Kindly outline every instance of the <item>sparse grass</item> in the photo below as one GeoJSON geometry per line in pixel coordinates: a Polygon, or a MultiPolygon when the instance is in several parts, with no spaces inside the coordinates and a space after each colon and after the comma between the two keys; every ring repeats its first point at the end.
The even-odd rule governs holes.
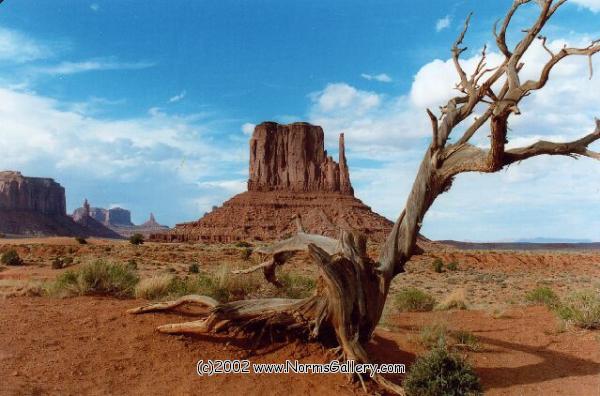
{"type": "Polygon", "coordinates": [[[83,245],[87,244],[87,240],[83,237],[76,237],[75,240],[79,243],[77,244],[83,245]]]}
{"type": "Polygon", "coordinates": [[[74,260],[72,257],[57,257],[52,261],[51,266],[52,269],[60,269],[65,268],[73,264],[74,260]]]}
{"type": "Polygon", "coordinates": [[[462,310],[467,309],[466,298],[466,291],[463,287],[458,289],[456,289],[444,298],[435,308],[437,310],[445,310],[458,309],[462,310]]]}
{"type": "Polygon", "coordinates": [[[482,395],[483,393],[480,381],[473,369],[463,358],[456,354],[449,352],[445,346],[442,345],[435,348],[425,355],[418,358],[409,369],[403,383],[405,390],[409,396],[466,395],[482,395]]]}
{"type": "Polygon", "coordinates": [[[136,270],[138,269],[138,265],[136,260],[132,258],[128,260],[126,265],[127,267],[128,268],[132,270],[136,270]]]}
{"type": "Polygon", "coordinates": [[[144,237],[143,235],[139,233],[135,233],[129,238],[129,242],[133,245],[142,245],[144,242],[144,237]]]}
{"type": "Polygon", "coordinates": [[[542,286],[535,289],[527,293],[525,297],[528,302],[536,304],[542,304],[552,309],[557,308],[560,304],[560,299],[553,290],[546,286],[542,286]]]}
{"type": "Polygon", "coordinates": [[[575,292],[568,296],[562,304],[555,309],[555,311],[559,317],[568,323],[571,323],[578,327],[589,329],[600,329],[600,294],[594,290],[582,290],[575,292]]]}
{"type": "Polygon", "coordinates": [[[446,324],[431,324],[423,327],[420,332],[418,338],[419,343],[423,346],[427,348],[432,348],[436,346],[441,344],[445,345],[448,335],[448,330],[446,324]]]}
{"type": "Polygon", "coordinates": [[[455,260],[454,260],[447,264],[446,268],[451,271],[454,271],[458,270],[458,262],[455,260]]]}
{"type": "Polygon", "coordinates": [[[197,263],[193,263],[189,265],[188,269],[188,273],[191,274],[198,274],[199,272],[199,266],[197,263]]]}
{"type": "Polygon", "coordinates": [[[309,277],[288,273],[282,273],[278,278],[282,285],[281,292],[285,297],[298,299],[305,298],[311,296],[316,286],[315,280],[309,277]]]}
{"type": "Polygon", "coordinates": [[[433,262],[432,265],[432,269],[437,273],[442,273],[443,271],[443,266],[444,268],[443,262],[440,258],[436,258],[433,262]]]}
{"type": "Polygon", "coordinates": [[[24,263],[15,249],[10,249],[5,252],[4,252],[0,258],[0,263],[10,266],[16,266],[23,265],[24,263]]]}
{"type": "Polygon", "coordinates": [[[49,295],[57,297],[67,297],[81,295],[111,295],[117,297],[132,297],[134,289],[139,280],[136,274],[125,265],[120,264],[108,263],[104,261],[98,260],[86,264],[77,270],[68,270],[60,275],[56,280],[48,285],[47,291],[49,295]]]}
{"type": "Polygon", "coordinates": [[[251,248],[247,247],[241,250],[241,256],[242,260],[246,261],[250,259],[250,255],[251,256],[253,251],[251,248]]]}
{"type": "Polygon", "coordinates": [[[151,278],[142,280],[135,289],[135,296],[139,298],[143,298],[151,300],[171,299],[190,294],[196,294],[209,296],[221,302],[226,302],[236,300],[243,299],[260,288],[260,281],[258,277],[252,274],[240,276],[232,275],[228,268],[224,267],[216,274],[209,274],[201,273],[194,276],[179,277],[169,274],[158,275],[151,278]]]}
{"type": "Polygon", "coordinates": [[[431,311],[435,305],[435,299],[429,294],[419,289],[410,287],[401,290],[395,295],[394,301],[397,308],[400,312],[420,312],[431,311]]]}
{"type": "Polygon", "coordinates": [[[480,348],[479,342],[477,338],[473,333],[467,331],[461,330],[456,331],[452,331],[450,335],[456,343],[452,346],[456,347],[466,349],[473,351],[478,351],[480,348]]]}

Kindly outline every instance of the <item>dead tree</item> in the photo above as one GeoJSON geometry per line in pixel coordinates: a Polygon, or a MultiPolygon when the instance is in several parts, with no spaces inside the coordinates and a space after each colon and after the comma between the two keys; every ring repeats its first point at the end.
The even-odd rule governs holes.
{"type": "MultiPolygon", "coordinates": [[[[154,304],[134,309],[129,312],[137,313],[170,309],[185,303],[199,303],[211,308],[205,319],[186,323],[164,325],[157,329],[164,333],[206,333],[236,330],[262,335],[271,332],[282,331],[319,339],[336,337],[340,357],[361,362],[370,361],[363,346],[372,338],[374,330],[380,319],[392,279],[404,271],[405,264],[415,252],[416,240],[426,212],[439,195],[449,190],[456,175],[466,172],[496,172],[509,165],[540,155],[583,156],[600,159],[600,155],[587,147],[600,138],[600,120],[596,120],[593,132],[577,140],[561,143],[542,140],[526,147],[507,149],[508,122],[511,116],[520,114],[519,105],[522,99],[545,86],[554,67],[566,57],[580,55],[589,57],[591,74],[591,57],[600,51],[600,40],[593,41],[585,48],[563,48],[554,53],[546,45],[546,38],[540,34],[544,25],[567,0],[515,0],[498,29],[494,26],[495,41],[504,58],[499,67],[487,68],[485,47],[473,73],[467,73],[461,65],[460,57],[466,49],[462,45],[469,26],[470,15],[450,52],[460,81],[456,86],[458,93],[443,106],[439,117],[428,109],[427,113],[431,119],[432,139],[422,161],[405,206],[382,248],[377,262],[366,255],[366,238],[351,232],[342,232],[339,240],[300,232],[295,236],[272,246],[267,252],[273,253],[273,259],[261,265],[270,271],[287,260],[286,255],[298,250],[307,250],[321,272],[314,295],[304,299],[262,299],[237,301],[221,304],[207,297],[187,296],[177,301],[154,304]],[[524,37],[511,49],[507,43],[506,33],[516,12],[528,3],[537,3],[540,9],[539,16],[529,28],[523,31],[524,37]],[[520,81],[524,55],[536,40],[540,40],[550,57],[536,80],[520,81]],[[486,150],[469,142],[477,132],[489,135],[490,145],[486,150]],[[464,133],[453,143],[448,142],[451,134],[460,124],[464,133]],[[473,120],[469,118],[477,110],[481,115],[473,120]]],[[[388,390],[400,394],[404,390],[377,375],[374,380],[388,390]]]]}

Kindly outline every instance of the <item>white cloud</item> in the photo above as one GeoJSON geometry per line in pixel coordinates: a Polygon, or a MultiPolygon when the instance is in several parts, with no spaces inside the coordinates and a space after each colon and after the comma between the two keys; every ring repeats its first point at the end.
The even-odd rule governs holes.
{"type": "Polygon", "coordinates": [[[169,103],[173,103],[178,102],[185,98],[186,94],[187,94],[185,90],[174,96],[169,99],[169,103]]]}
{"type": "Polygon", "coordinates": [[[45,58],[52,56],[52,51],[47,47],[36,41],[17,31],[0,27],[0,62],[6,61],[7,62],[22,63],[45,58]]]}
{"type": "Polygon", "coordinates": [[[583,7],[585,7],[593,11],[594,12],[599,12],[600,10],[600,0],[572,0],[572,3],[577,4],[583,7]]]}
{"type": "Polygon", "coordinates": [[[437,20],[436,25],[436,31],[439,32],[450,27],[451,23],[451,16],[449,15],[444,16],[446,17],[437,20]]]}
{"type": "Polygon", "coordinates": [[[365,73],[361,74],[361,77],[370,81],[373,80],[387,83],[392,82],[392,78],[388,75],[384,73],[373,75],[365,73]]]}
{"type": "Polygon", "coordinates": [[[246,135],[251,135],[253,132],[256,125],[251,123],[244,123],[241,128],[242,132],[246,135]]]}
{"type": "Polygon", "coordinates": [[[100,8],[100,7],[97,3],[93,3],[90,5],[90,9],[95,12],[98,12],[100,8]]]}
{"type": "Polygon", "coordinates": [[[72,62],[66,61],[52,66],[36,67],[32,69],[35,73],[53,75],[67,75],[85,72],[109,70],[136,70],[149,68],[154,66],[156,64],[149,62],[122,62],[111,59],[94,59],[78,62],[72,62]]]}

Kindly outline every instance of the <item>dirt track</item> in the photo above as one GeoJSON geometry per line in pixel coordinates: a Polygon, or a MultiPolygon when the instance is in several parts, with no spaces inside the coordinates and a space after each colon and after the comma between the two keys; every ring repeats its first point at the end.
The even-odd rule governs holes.
{"type": "MultiPolygon", "coordinates": [[[[0,393],[10,395],[59,394],[63,395],[138,394],[202,394],[206,395],[243,394],[303,395],[307,394],[340,395],[361,393],[360,388],[348,383],[342,375],[224,375],[208,378],[195,375],[195,364],[198,359],[247,358],[246,342],[237,340],[159,335],[153,331],[157,325],[191,319],[189,314],[153,314],[132,317],[123,312],[141,301],[86,297],[60,300],[34,297],[19,297],[0,300],[0,376],[3,380],[0,393]]],[[[583,331],[557,332],[555,317],[543,307],[519,307],[497,320],[484,311],[466,311],[404,314],[390,320],[390,331],[379,330],[368,351],[380,362],[410,363],[422,349],[415,340],[420,326],[434,322],[445,322],[450,329],[463,329],[471,331],[479,337],[483,350],[469,355],[489,395],[597,395],[600,389],[600,345],[597,332],[583,331]]],[[[319,345],[293,343],[289,345],[278,344],[249,357],[252,362],[282,362],[286,359],[298,359],[305,362],[325,362],[330,359],[319,345]]]]}

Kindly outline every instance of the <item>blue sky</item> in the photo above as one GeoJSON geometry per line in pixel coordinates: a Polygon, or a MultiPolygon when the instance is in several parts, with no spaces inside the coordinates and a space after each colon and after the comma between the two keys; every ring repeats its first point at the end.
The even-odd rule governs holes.
{"type": "MultiPolygon", "coordinates": [[[[429,136],[425,107],[437,108],[449,94],[456,78],[448,61],[449,49],[467,12],[476,12],[467,39],[470,50],[465,53],[465,63],[473,62],[483,44],[491,42],[491,26],[507,9],[512,1],[481,2],[476,0],[415,2],[401,1],[254,1],[145,1],[5,0],[0,6],[0,137],[8,145],[0,159],[0,168],[21,170],[27,175],[53,177],[67,188],[69,210],[75,209],[86,196],[95,206],[122,206],[132,210],[135,222],[142,222],[152,210],[159,220],[170,225],[199,218],[203,213],[244,188],[247,172],[247,142],[252,125],[268,119],[282,122],[309,121],[325,127],[327,148],[335,154],[337,133],[345,131],[352,180],[359,198],[392,220],[400,212],[429,136]]],[[[600,240],[600,165],[589,160],[539,158],[494,175],[462,175],[450,193],[443,195],[426,216],[423,233],[435,239],[500,240],[528,237],[564,237],[600,240]]],[[[600,77],[588,82],[585,58],[567,62],[544,92],[523,104],[524,115],[513,123],[515,145],[540,138],[569,139],[592,129],[594,115],[600,116],[596,92],[600,89],[600,77]]],[[[599,37],[600,0],[570,0],[546,29],[551,45],[578,44],[599,37]]],[[[534,3],[514,18],[513,41],[536,13],[534,3]]],[[[543,61],[543,52],[535,48],[527,66],[533,72],[543,61]]]]}

